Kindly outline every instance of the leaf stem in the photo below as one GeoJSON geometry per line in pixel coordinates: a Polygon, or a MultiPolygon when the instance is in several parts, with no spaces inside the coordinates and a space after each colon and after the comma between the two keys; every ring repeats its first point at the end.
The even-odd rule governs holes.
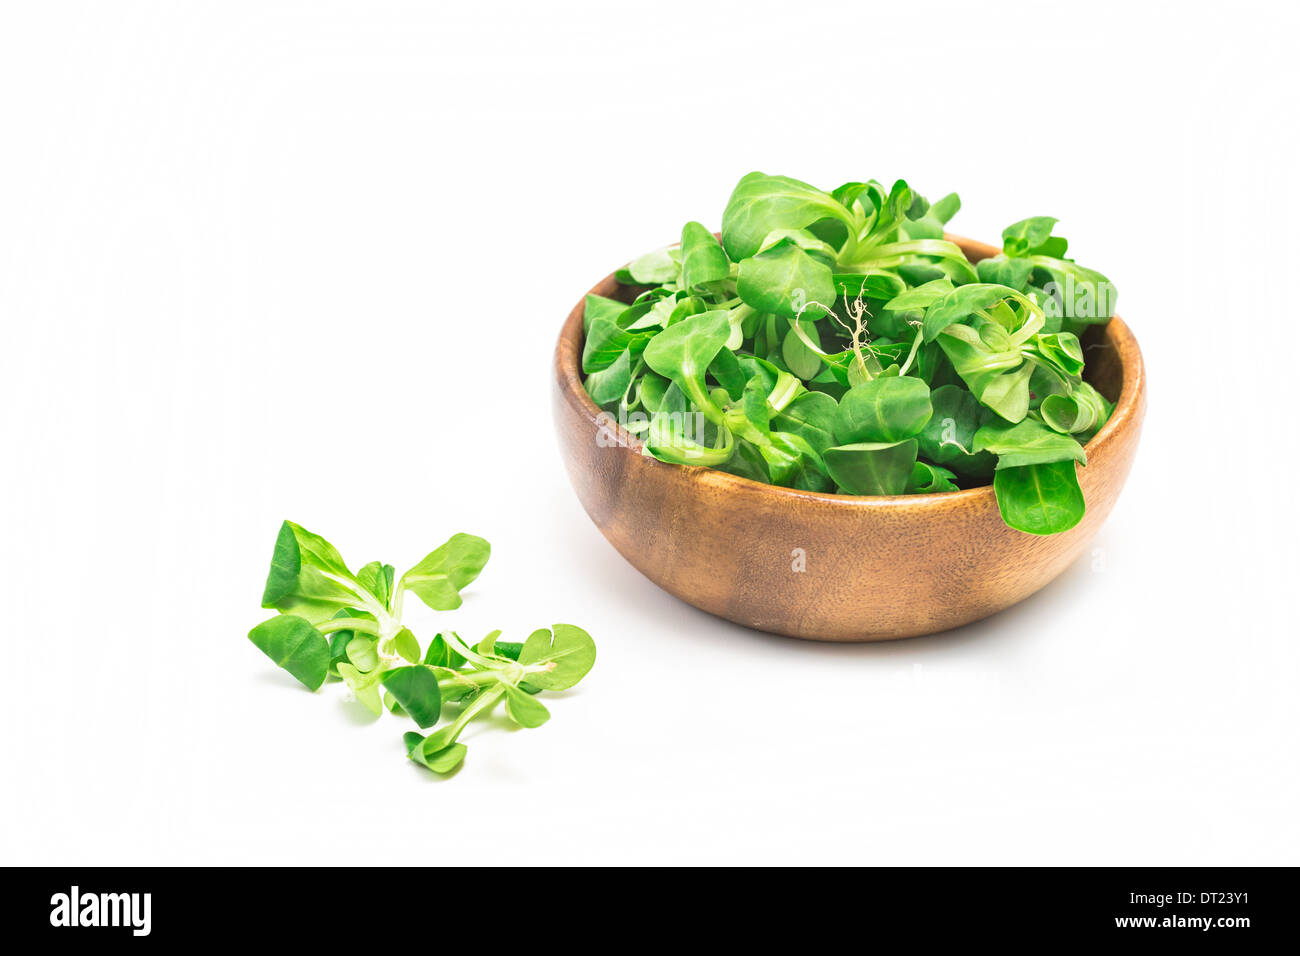
{"type": "Polygon", "coordinates": [[[321,570],[322,575],[338,584],[356,596],[364,608],[374,615],[379,623],[377,634],[382,638],[388,638],[395,634],[401,627],[400,620],[396,617],[368,591],[357,583],[341,576],[321,570]]]}
{"type": "Polygon", "coordinates": [[[450,736],[445,739],[444,747],[455,743],[468,722],[477,715],[493,706],[504,694],[504,688],[499,685],[493,688],[486,690],[473,700],[462,712],[450,728],[451,732],[450,736]]]}

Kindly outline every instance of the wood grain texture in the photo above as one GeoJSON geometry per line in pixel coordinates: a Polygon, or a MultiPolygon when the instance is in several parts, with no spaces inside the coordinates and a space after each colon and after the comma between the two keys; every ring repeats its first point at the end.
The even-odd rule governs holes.
{"type": "MultiPolygon", "coordinates": [[[[1088,511],[1078,527],[1044,538],[1009,529],[1001,520],[991,486],[935,495],[864,497],[819,493],[769,486],[711,469],[668,464],[644,455],[636,437],[598,421],[600,412],[582,387],[580,372],[583,303],[579,301],[563,326],[555,352],[554,417],[570,481],[587,513],[618,552],[657,585],[694,606],[748,627],[793,637],[838,641],[874,641],[927,634],[963,625],[1009,607],[1042,588],[1078,557],[1111,511],[1127,477],[1137,446],[1147,401],[1140,347],[1124,322],[1117,316],[1085,337],[1087,377],[1117,408],[1106,425],[1086,446],[1088,465],[1078,471],[1088,511]],[[806,571],[791,570],[794,549],[806,553],[806,571]]],[[[951,235],[974,261],[996,254],[999,249],[951,235]]],[[[590,292],[613,297],[620,288],[611,274],[590,292]]]]}

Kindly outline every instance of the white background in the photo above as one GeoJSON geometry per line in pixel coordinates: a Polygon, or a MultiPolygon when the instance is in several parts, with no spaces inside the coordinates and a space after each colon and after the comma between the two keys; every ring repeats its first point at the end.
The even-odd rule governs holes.
{"type": "Polygon", "coordinates": [[[746,3],[6,3],[0,25],[0,565],[5,611],[0,859],[8,863],[959,863],[1300,863],[1296,515],[1297,66],[1295,5],[1229,4],[826,4],[746,3]],[[746,631],[677,602],[633,571],[593,528],[569,488],[553,437],[548,391],[552,342],[567,311],[598,277],[697,218],[715,227],[734,181],[753,168],[832,186],[847,179],[904,177],[933,198],[955,188],[965,201],[953,229],[986,240],[1025,215],[1055,214],[1080,260],[1109,274],[1149,362],[1151,407],[1136,464],[1119,505],[1085,557],[1037,596],[998,617],[945,635],[875,646],[812,645],[746,631]],[[458,529],[490,538],[494,557],[458,612],[413,614],[413,624],[516,636],[558,620],[586,626],[599,644],[597,667],[578,689],[549,699],[553,720],[534,732],[475,726],[462,772],[441,780],[404,759],[399,718],[372,721],[333,684],[311,696],[248,643],[277,526],[287,516],[328,537],[355,566],[378,557],[405,568],[458,529]]]}

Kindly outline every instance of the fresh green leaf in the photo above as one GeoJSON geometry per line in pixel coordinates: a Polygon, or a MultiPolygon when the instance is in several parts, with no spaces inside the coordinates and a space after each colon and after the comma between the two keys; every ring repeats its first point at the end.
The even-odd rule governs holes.
{"type": "Polygon", "coordinates": [[[1074,437],[1060,433],[1031,418],[1014,425],[991,423],[980,428],[974,436],[973,451],[986,451],[998,457],[997,470],[1029,465],[1044,464],[1060,461],[1075,461],[1086,465],[1086,452],[1074,437]]]}
{"type": "Polygon", "coordinates": [[[891,443],[918,436],[932,415],[929,387],[919,378],[887,376],[867,381],[850,389],[840,401],[834,429],[837,440],[842,445],[864,442],[891,443]]]}
{"type": "Polygon", "coordinates": [[[994,457],[986,452],[973,451],[974,436],[989,414],[969,390],[953,385],[946,385],[935,389],[930,395],[933,413],[919,437],[919,454],[930,462],[948,467],[968,478],[987,480],[991,478],[996,462],[994,457]]]}
{"type": "Polygon", "coordinates": [[[787,239],[740,263],[737,284],[738,294],[745,303],[759,312],[772,314],[789,319],[809,310],[810,317],[820,318],[835,302],[836,292],[830,267],[787,239]]]}
{"type": "Polygon", "coordinates": [[[249,633],[249,639],[273,661],[311,690],[316,690],[325,682],[330,662],[330,647],[324,636],[308,620],[290,615],[280,615],[256,626],[249,633]]]}
{"type": "Polygon", "coordinates": [[[891,443],[885,442],[855,443],[828,448],[823,457],[831,478],[849,495],[898,495],[906,493],[908,484],[916,459],[918,444],[914,438],[891,443]]]}
{"type": "Polygon", "coordinates": [[[705,373],[720,350],[724,347],[729,335],[728,313],[724,311],[710,311],[684,319],[653,337],[645,349],[644,358],[648,366],[655,372],[674,382],[702,411],[713,416],[714,420],[720,419],[721,413],[709,399],[705,386],[705,373]]]}
{"type": "Polygon", "coordinates": [[[368,673],[376,671],[380,665],[380,660],[378,652],[378,639],[373,636],[355,633],[346,646],[345,652],[347,660],[358,672],[368,673]]]}
{"type": "Polygon", "coordinates": [[[441,709],[441,694],[436,676],[433,670],[421,664],[391,668],[380,677],[384,687],[419,727],[426,729],[434,726],[440,717],[441,709]]]}
{"type": "Polygon", "coordinates": [[[433,753],[425,753],[424,736],[415,732],[407,732],[403,738],[410,759],[436,773],[449,774],[463,763],[467,750],[465,744],[455,743],[433,753]]]}
{"type": "Polygon", "coordinates": [[[989,309],[1011,296],[1017,295],[1016,291],[1005,286],[989,284],[976,283],[957,287],[927,308],[923,323],[924,340],[928,342],[934,341],[938,335],[954,323],[962,322],[972,315],[989,309]]]}
{"type": "Polygon", "coordinates": [[[593,324],[606,320],[611,323],[618,324],[618,318],[629,308],[626,303],[598,295],[588,294],[584,300],[584,333],[588,332],[593,324]]]}
{"type": "Polygon", "coordinates": [[[706,227],[697,222],[688,222],[683,228],[681,236],[681,286],[688,290],[698,286],[727,279],[730,272],[730,263],[725,252],[718,241],[706,227]]]}
{"type": "Polygon", "coordinates": [[[1053,534],[1068,530],[1078,524],[1085,512],[1085,501],[1078,482],[1075,462],[1071,460],[998,469],[994,479],[994,489],[1001,516],[1008,526],[1024,532],[1041,535],[1053,534]]]}
{"type": "Polygon", "coordinates": [[[980,282],[1005,286],[1022,293],[1026,291],[1034,265],[1025,258],[1009,258],[1003,255],[979,261],[976,267],[980,282]]]}
{"type": "Polygon", "coordinates": [[[801,379],[812,379],[822,367],[822,361],[819,352],[810,347],[809,342],[820,348],[820,339],[816,323],[810,319],[805,318],[797,320],[799,328],[794,327],[795,320],[791,320],[791,330],[786,333],[782,346],[782,356],[791,373],[801,379]]]}
{"type": "Polygon", "coordinates": [[[376,716],[380,716],[384,710],[379,692],[379,681],[383,672],[378,669],[365,672],[349,663],[340,663],[337,668],[340,675],[359,702],[376,716]]]}
{"type": "Polygon", "coordinates": [[[490,545],[484,539],[459,532],[402,575],[401,587],[411,591],[433,610],[451,610],[459,607],[462,602],[459,591],[477,578],[490,557],[490,545]]]}
{"type": "Polygon", "coordinates": [[[642,256],[632,261],[627,268],[631,277],[635,282],[643,284],[654,284],[671,282],[677,279],[679,272],[679,266],[675,250],[670,247],[665,247],[642,256]]]}
{"type": "Polygon", "coordinates": [[[758,172],[752,172],[741,179],[728,202],[722,218],[722,242],[730,259],[735,263],[758,253],[767,235],[777,229],[802,229],[822,219],[835,219],[849,229],[855,228],[854,219],[844,207],[829,195],[806,183],[783,176],[771,176],[758,172]]]}
{"type": "Polygon", "coordinates": [[[806,392],[793,401],[771,420],[771,427],[779,431],[799,435],[819,454],[835,444],[834,425],[838,409],[835,399],[823,392],[806,392]]]}
{"type": "Polygon", "coordinates": [[[1068,434],[1092,435],[1110,415],[1110,404],[1087,382],[1079,382],[1069,394],[1052,394],[1045,397],[1040,407],[1040,414],[1047,425],[1057,431],[1068,434]]]}
{"type": "Polygon", "coordinates": [[[399,656],[413,664],[420,662],[421,656],[419,644],[410,628],[402,627],[396,633],[393,638],[393,649],[399,656]]]}
{"type": "Polygon", "coordinates": [[[518,687],[505,686],[505,706],[507,714],[514,722],[525,728],[538,728],[550,718],[549,710],[533,697],[518,687]]]}
{"type": "Polygon", "coordinates": [[[914,466],[909,481],[907,491],[914,494],[927,494],[954,491],[959,490],[955,480],[956,476],[950,471],[944,468],[921,461],[917,461],[914,466]]]}
{"type": "Polygon", "coordinates": [[[551,630],[539,629],[528,636],[517,663],[525,666],[528,682],[548,690],[561,690],[575,685],[588,673],[595,661],[596,649],[590,635],[580,628],[566,624],[555,624],[551,630]]]}
{"type": "Polygon", "coordinates": [[[379,603],[386,608],[391,604],[395,569],[392,565],[387,565],[377,561],[364,565],[357,573],[357,582],[374,596],[379,603]]]}
{"type": "Polygon", "coordinates": [[[276,543],[262,601],[263,607],[279,609],[282,613],[295,615],[317,624],[329,619],[341,608],[355,605],[363,599],[356,593],[363,589],[355,580],[335,548],[322,538],[286,520],[282,525],[276,543]]]}
{"type": "Polygon", "coordinates": [[[631,352],[625,349],[607,368],[588,374],[585,379],[584,386],[588,394],[597,405],[602,407],[617,401],[625,394],[632,383],[633,374],[631,352]]]}
{"type": "Polygon", "coordinates": [[[979,329],[966,325],[950,325],[940,334],[938,341],[958,374],[978,400],[1006,420],[1012,423],[1022,421],[1030,408],[1029,380],[1034,367],[1025,361],[1020,349],[1009,343],[1004,335],[993,322],[985,322],[979,329]]]}
{"type": "MultiPolygon", "coordinates": [[[[1052,217],[1039,216],[1022,220],[1007,227],[1002,234],[1004,252],[1010,256],[1023,256],[1033,254],[1041,250],[1050,237],[1053,229],[1058,220],[1052,217]]],[[[1061,254],[1065,251],[1062,247],[1061,254]]]]}
{"type": "Polygon", "coordinates": [[[444,667],[453,669],[462,667],[466,663],[465,658],[456,652],[442,635],[438,634],[431,641],[423,659],[423,663],[434,666],[444,667]]]}

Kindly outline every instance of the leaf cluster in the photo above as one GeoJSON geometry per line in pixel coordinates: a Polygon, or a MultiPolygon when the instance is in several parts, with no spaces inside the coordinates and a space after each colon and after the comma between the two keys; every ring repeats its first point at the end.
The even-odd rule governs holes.
{"type": "Polygon", "coordinates": [[[754,172],[740,179],[723,213],[720,240],[698,221],[684,225],[679,244],[642,255],[617,273],[628,301],[589,295],[585,303],[584,384],[591,398],[643,441],[645,453],[671,463],[715,467],[756,481],[815,491],[859,495],[931,494],[993,483],[1001,514],[1009,526],[1038,535],[1067,530],[1083,518],[1084,506],[1075,466],[1087,464],[1082,445],[1104,424],[1113,407],[1083,379],[1084,358],[1078,335],[1089,325],[1110,320],[1115,290],[1102,274],[1075,264],[1051,217],[1028,218],[1004,230],[1002,254],[973,264],[943,230],[961,204],[955,193],[931,203],[905,183],[849,182],[829,192],[791,178],[754,172]]]}
{"type": "Polygon", "coordinates": [[[544,690],[563,690],[579,682],[595,662],[595,644],[585,630],[566,623],[535,631],[522,643],[502,642],[495,630],[472,648],[454,632],[439,633],[424,647],[402,620],[404,595],[409,592],[434,610],[453,610],[461,605],[460,591],[476,579],[491,556],[488,541],[472,535],[458,533],[398,577],[393,566],[374,561],[353,573],[330,542],[292,522],[284,521],[276,541],[261,604],[280,613],[249,632],[251,642],[313,692],[330,679],[344,682],[359,702],[377,716],[385,710],[408,716],[428,735],[410,731],[404,737],[409,758],[437,773],[449,773],[462,763],[467,747],[458,740],[468,721],[487,714],[502,700],[508,717],[521,727],[539,727],[550,715],[535,695],[544,690]]]}

